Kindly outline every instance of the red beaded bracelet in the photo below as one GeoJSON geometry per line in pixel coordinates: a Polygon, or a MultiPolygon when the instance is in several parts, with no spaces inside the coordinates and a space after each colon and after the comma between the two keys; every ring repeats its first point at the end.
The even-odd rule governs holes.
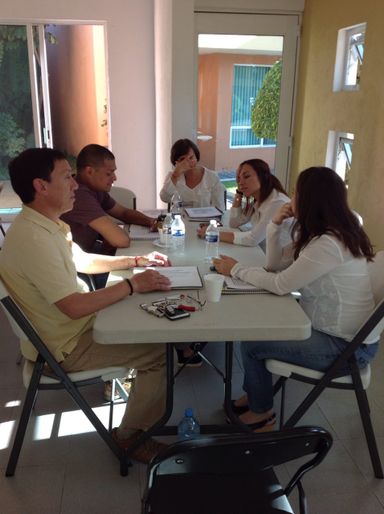
{"type": "Polygon", "coordinates": [[[136,267],[139,266],[139,259],[142,257],[140,256],[136,256],[134,257],[135,261],[135,265],[136,267]]]}

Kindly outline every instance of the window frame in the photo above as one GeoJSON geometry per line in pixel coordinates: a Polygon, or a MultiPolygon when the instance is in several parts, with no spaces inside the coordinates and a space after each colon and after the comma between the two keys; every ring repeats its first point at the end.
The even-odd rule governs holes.
{"type": "MultiPolygon", "coordinates": [[[[359,24],[341,29],[338,32],[334,73],[333,91],[356,91],[360,89],[360,72],[362,67],[365,50],[365,42],[367,27],[367,23],[364,22],[359,24]],[[363,44],[363,56],[361,56],[361,61],[358,65],[358,68],[356,76],[356,83],[352,84],[347,84],[348,70],[351,53],[355,44],[352,40],[353,36],[362,34],[363,44]]],[[[360,61],[359,56],[358,59],[360,61]]]]}
{"type": "Polygon", "coordinates": [[[355,138],[353,133],[330,131],[328,137],[326,161],[326,166],[333,169],[341,177],[348,188],[348,175],[351,169],[353,156],[353,145],[355,138]],[[340,173],[338,162],[342,152],[345,154],[346,168],[344,174],[340,173]],[[351,145],[351,156],[349,157],[348,153],[345,149],[345,145],[351,145]]]}

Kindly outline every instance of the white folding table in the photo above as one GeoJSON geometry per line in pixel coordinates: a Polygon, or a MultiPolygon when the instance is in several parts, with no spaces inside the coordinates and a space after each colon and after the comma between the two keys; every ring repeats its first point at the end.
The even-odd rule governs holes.
{"type": "MultiPolygon", "coordinates": [[[[149,303],[172,293],[154,292],[143,294],[136,294],[104,309],[97,314],[93,330],[95,341],[104,344],[167,343],[167,372],[168,388],[166,413],[152,429],[151,434],[167,423],[172,412],[173,400],[173,343],[186,342],[226,342],[226,361],[224,377],[225,393],[224,403],[228,416],[235,424],[239,422],[230,407],[231,395],[232,355],[233,341],[278,340],[306,340],[311,334],[311,322],[292,295],[280,296],[268,294],[223,295],[219,303],[206,303],[202,310],[191,313],[191,317],[173,321],[151,315],[140,308],[140,303],[149,303]]],[[[197,265],[202,276],[209,271],[209,264],[204,260],[205,243],[195,235],[199,223],[186,222],[187,233],[184,251],[161,249],[155,246],[152,241],[132,241],[130,248],[117,250],[119,254],[138,255],[157,250],[168,255],[173,265],[197,265]]],[[[242,262],[260,267],[264,264],[265,256],[259,247],[252,248],[220,243],[219,252],[233,257],[242,262]]],[[[132,275],[130,270],[111,272],[108,285],[132,275]]],[[[204,300],[205,296],[203,289],[199,291],[185,291],[186,293],[204,300]]],[[[211,427],[205,431],[219,431],[211,427]]]]}

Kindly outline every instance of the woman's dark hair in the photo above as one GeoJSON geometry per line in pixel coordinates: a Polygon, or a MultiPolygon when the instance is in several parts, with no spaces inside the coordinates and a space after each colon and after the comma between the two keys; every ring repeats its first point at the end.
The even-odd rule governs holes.
{"type": "Polygon", "coordinates": [[[294,254],[295,260],[303,248],[314,238],[326,234],[332,234],[340,240],[350,251],[354,257],[365,257],[370,261],[374,256],[373,248],[355,213],[350,210],[347,201],[347,191],[344,183],[334,170],[326,167],[311,167],[301,172],[297,180],[295,196],[296,204],[295,208],[297,220],[293,228],[293,234],[295,250],[294,254]]]}
{"type": "Polygon", "coordinates": [[[190,149],[192,149],[198,162],[200,159],[200,152],[196,144],[192,141],[188,139],[178,139],[173,145],[171,149],[170,156],[170,160],[173,166],[180,158],[188,153],[190,149]]]}
{"type": "Polygon", "coordinates": [[[269,165],[264,161],[260,159],[250,159],[244,161],[239,165],[239,171],[243,165],[249,165],[256,173],[258,177],[260,184],[260,192],[258,202],[260,206],[266,199],[267,199],[274,189],[282,193],[287,194],[277,177],[272,174],[270,170],[269,165]]]}
{"type": "Polygon", "coordinates": [[[13,189],[18,195],[24,204],[29,204],[35,199],[35,190],[33,184],[34,178],[40,178],[50,182],[52,172],[55,166],[56,161],[65,160],[65,156],[61,151],[48,148],[32,148],[24,151],[12,160],[8,165],[10,178],[13,189]]]}

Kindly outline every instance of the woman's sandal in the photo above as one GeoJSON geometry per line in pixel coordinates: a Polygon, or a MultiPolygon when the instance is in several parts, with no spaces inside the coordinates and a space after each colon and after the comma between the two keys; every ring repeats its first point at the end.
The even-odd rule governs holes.
{"type": "Polygon", "coordinates": [[[243,406],[239,406],[235,405],[235,401],[237,400],[231,400],[231,404],[232,412],[238,416],[248,411],[249,410],[249,406],[247,405],[243,406]]]}
{"type": "Polygon", "coordinates": [[[255,432],[262,432],[272,430],[272,429],[276,422],[276,415],[274,412],[270,417],[262,421],[250,424],[247,424],[248,427],[255,432]]]}

